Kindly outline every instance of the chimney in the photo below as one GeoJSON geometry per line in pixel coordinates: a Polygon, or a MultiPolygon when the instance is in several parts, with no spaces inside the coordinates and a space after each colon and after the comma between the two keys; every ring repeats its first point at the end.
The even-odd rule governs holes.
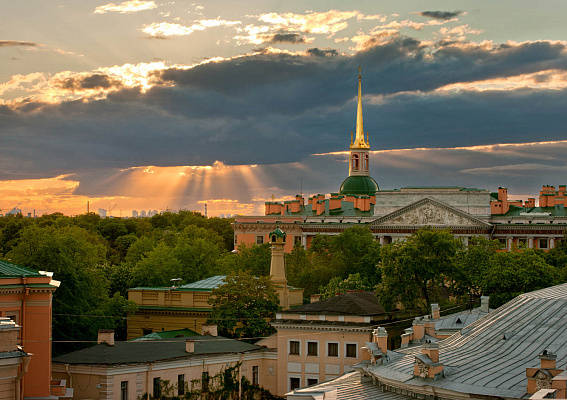
{"type": "Polygon", "coordinates": [[[440,308],[438,304],[437,303],[433,303],[434,304],[431,304],[431,314],[433,319],[439,319],[440,317],[440,308]]]}
{"type": "Polygon", "coordinates": [[[556,355],[551,352],[547,350],[544,350],[538,357],[540,358],[541,366],[542,369],[555,369],[556,367],[556,363],[557,355],[556,355]]]}
{"type": "Polygon", "coordinates": [[[424,320],[424,334],[435,337],[435,321],[428,316],[425,316],[423,322],[424,320]]]}
{"type": "Polygon", "coordinates": [[[435,343],[427,342],[422,345],[422,354],[426,355],[430,358],[433,363],[438,363],[439,361],[439,349],[437,344],[435,343]]]}
{"type": "Polygon", "coordinates": [[[314,303],[319,301],[320,299],[320,295],[318,294],[314,294],[310,296],[310,303],[314,303]]]}
{"type": "Polygon", "coordinates": [[[102,329],[98,331],[97,345],[98,344],[105,343],[111,346],[114,346],[115,344],[114,334],[114,330],[104,329],[102,329]]]}
{"type": "Polygon", "coordinates": [[[186,339],[186,353],[194,353],[195,351],[195,340],[193,339],[186,339]]]}
{"type": "Polygon", "coordinates": [[[419,341],[423,338],[425,333],[424,324],[421,317],[416,317],[412,324],[413,326],[413,340],[419,341]]]}
{"type": "Polygon", "coordinates": [[[217,324],[202,324],[201,329],[201,335],[204,336],[210,336],[214,337],[218,336],[217,324]]]}
{"type": "Polygon", "coordinates": [[[378,346],[383,354],[387,354],[388,336],[386,329],[383,327],[379,327],[373,331],[373,340],[378,346]]]}
{"type": "Polygon", "coordinates": [[[488,313],[489,311],[489,296],[481,296],[481,305],[480,307],[481,311],[488,313]]]}

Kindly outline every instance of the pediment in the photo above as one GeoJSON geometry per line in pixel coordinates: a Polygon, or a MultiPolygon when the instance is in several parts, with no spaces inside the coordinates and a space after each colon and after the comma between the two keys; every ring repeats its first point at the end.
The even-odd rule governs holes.
{"type": "Polygon", "coordinates": [[[491,225],[483,221],[469,215],[469,214],[433,199],[429,198],[425,198],[382,217],[376,220],[372,224],[373,228],[388,226],[420,227],[423,226],[442,227],[485,228],[489,228],[491,225]]]}

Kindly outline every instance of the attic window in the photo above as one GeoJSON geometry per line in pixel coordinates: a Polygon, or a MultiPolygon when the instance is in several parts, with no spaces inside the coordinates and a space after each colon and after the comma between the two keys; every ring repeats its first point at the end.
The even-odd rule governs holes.
{"type": "Polygon", "coordinates": [[[459,316],[456,321],[456,324],[462,324],[462,322],[459,316]]]}

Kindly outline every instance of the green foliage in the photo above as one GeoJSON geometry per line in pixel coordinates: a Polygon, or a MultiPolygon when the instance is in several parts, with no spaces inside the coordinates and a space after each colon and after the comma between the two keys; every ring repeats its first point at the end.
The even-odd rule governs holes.
{"type": "Polygon", "coordinates": [[[133,267],[131,277],[131,286],[171,286],[171,279],[181,277],[182,271],[182,265],[177,259],[172,248],[163,243],[159,243],[154,249],[143,255],[141,260],[133,267]]]}
{"type": "Polygon", "coordinates": [[[396,242],[382,247],[382,262],[380,266],[382,274],[382,282],[378,287],[378,295],[383,306],[388,310],[393,309],[397,301],[401,301],[406,309],[413,309],[417,307],[427,308],[432,302],[439,301],[440,291],[444,288],[447,281],[452,281],[454,274],[454,259],[458,250],[461,246],[461,242],[453,237],[449,230],[437,230],[430,228],[423,228],[407,238],[406,242],[396,242]]]}
{"type": "Polygon", "coordinates": [[[522,251],[502,252],[497,253],[490,259],[490,267],[484,276],[482,282],[482,294],[490,296],[490,302],[492,307],[498,307],[506,302],[523,293],[551,286],[560,283],[558,278],[557,269],[546,263],[543,254],[533,249],[527,249],[522,251]]]}
{"type": "Polygon", "coordinates": [[[374,285],[379,282],[381,277],[376,266],[380,259],[380,245],[374,239],[369,229],[363,226],[357,226],[347,229],[337,236],[325,235],[316,235],[312,241],[309,249],[305,250],[300,246],[295,246],[290,255],[286,256],[286,268],[288,281],[291,285],[304,288],[304,295],[308,296],[318,292],[319,288],[328,285],[331,279],[337,278],[341,280],[347,279],[349,275],[358,273],[370,285],[374,285]]]}
{"type": "Polygon", "coordinates": [[[269,321],[279,309],[279,298],[275,288],[269,277],[257,277],[246,271],[240,271],[236,273],[230,273],[225,279],[225,283],[218,288],[213,290],[208,301],[212,307],[212,311],[207,322],[217,324],[219,331],[221,335],[236,338],[244,338],[248,341],[253,341],[257,338],[268,336],[272,331],[269,321]]]}
{"type": "Polygon", "coordinates": [[[502,244],[496,240],[490,240],[483,237],[473,237],[469,239],[468,247],[459,249],[456,255],[455,262],[455,272],[453,286],[455,293],[461,295],[468,295],[470,292],[476,296],[481,296],[485,285],[486,277],[493,264],[492,260],[502,247],[502,244]]]}
{"type": "MultiPolygon", "coordinates": [[[[243,375],[239,382],[239,373],[242,365],[239,361],[237,364],[223,368],[215,375],[209,378],[208,373],[204,373],[201,379],[197,379],[190,381],[190,387],[186,381],[185,386],[185,395],[176,397],[173,393],[178,389],[176,384],[171,384],[166,380],[160,381],[161,395],[158,400],[174,400],[186,399],[197,400],[277,400],[282,398],[273,395],[268,391],[256,385],[251,384],[243,375]]],[[[141,400],[157,400],[157,399],[147,393],[141,396],[141,400]]]]}
{"type": "Polygon", "coordinates": [[[243,244],[239,245],[237,254],[227,254],[224,259],[220,261],[220,267],[223,272],[228,273],[235,271],[244,270],[250,271],[251,274],[257,276],[268,276],[270,272],[271,258],[271,249],[269,243],[265,243],[260,245],[250,244],[252,245],[243,244]]]}
{"type": "Polygon", "coordinates": [[[344,280],[339,277],[332,278],[327,285],[319,288],[319,293],[322,299],[334,297],[338,293],[345,293],[352,290],[357,291],[369,291],[373,290],[373,286],[369,283],[367,279],[361,277],[360,272],[355,274],[351,274],[344,280]]]}

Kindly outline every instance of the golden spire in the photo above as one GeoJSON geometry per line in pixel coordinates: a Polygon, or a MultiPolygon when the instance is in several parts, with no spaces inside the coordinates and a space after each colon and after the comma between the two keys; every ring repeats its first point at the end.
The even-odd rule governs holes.
{"type": "Polygon", "coordinates": [[[361,74],[361,68],[359,65],[358,86],[358,98],[357,111],[356,134],[353,146],[351,147],[362,148],[369,148],[369,146],[365,140],[364,136],[363,119],[362,109],[361,74]]]}

